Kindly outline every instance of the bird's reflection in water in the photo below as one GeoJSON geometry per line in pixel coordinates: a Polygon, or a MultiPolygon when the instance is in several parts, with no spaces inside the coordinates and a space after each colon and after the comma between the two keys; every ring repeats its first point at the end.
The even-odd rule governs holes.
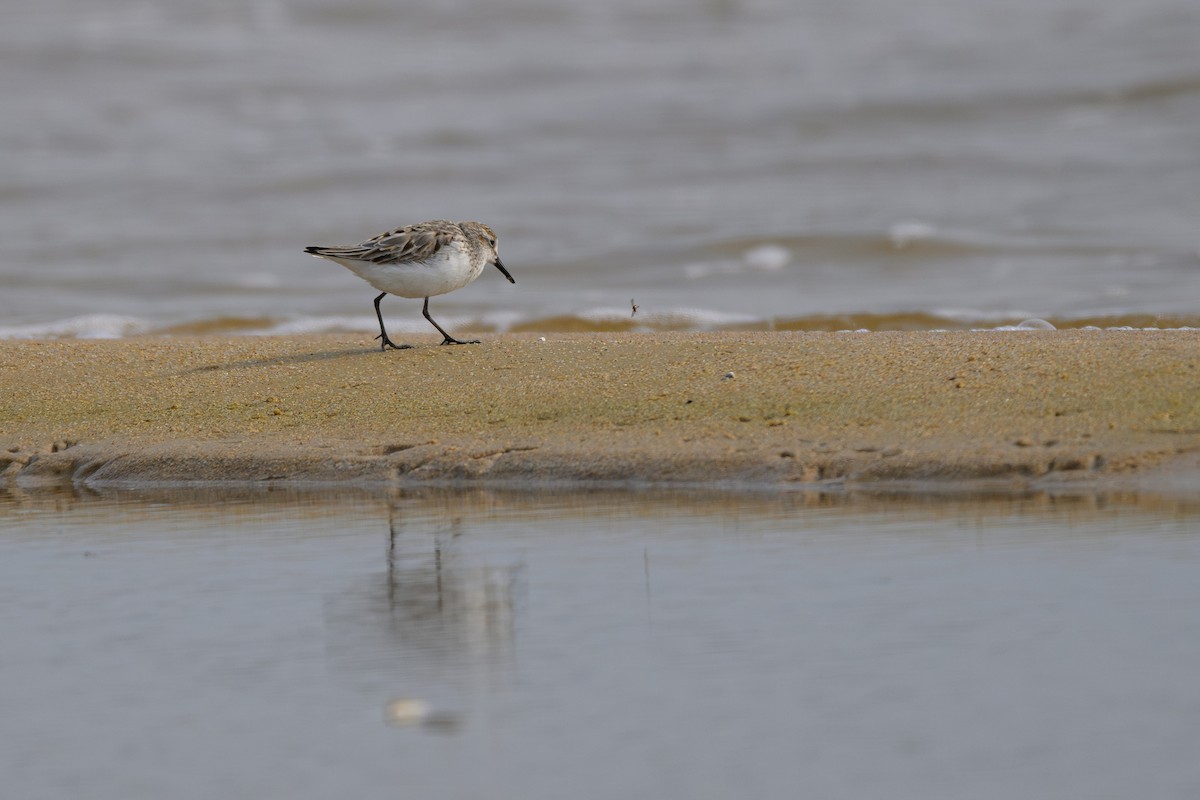
{"type": "Polygon", "coordinates": [[[388,598],[391,627],[398,639],[436,659],[450,659],[459,664],[485,662],[507,657],[511,652],[514,621],[514,601],[521,574],[520,564],[491,564],[484,554],[472,551],[471,544],[459,517],[437,526],[404,526],[394,509],[389,524],[388,569],[388,598]]]}
{"type": "Polygon", "coordinates": [[[325,604],[326,644],[332,666],[370,690],[433,699],[435,708],[442,706],[439,695],[456,704],[462,692],[497,685],[509,672],[514,649],[515,617],[523,569],[521,562],[496,563],[502,556],[486,552],[484,537],[472,537],[462,520],[448,514],[440,518],[426,512],[407,522],[402,507],[389,509],[385,571],[347,591],[328,597],[325,604]]]}

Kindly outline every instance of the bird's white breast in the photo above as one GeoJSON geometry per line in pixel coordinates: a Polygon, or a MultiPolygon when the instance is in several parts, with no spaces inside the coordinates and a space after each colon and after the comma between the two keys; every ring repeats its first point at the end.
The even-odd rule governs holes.
{"type": "Polygon", "coordinates": [[[422,298],[444,294],[465,286],[479,276],[484,266],[483,262],[473,266],[465,250],[457,243],[448,243],[426,261],[394,264],[382,264],[348,259],[330,258],[365,280],[378,290],[405,298],[422,298]]]}

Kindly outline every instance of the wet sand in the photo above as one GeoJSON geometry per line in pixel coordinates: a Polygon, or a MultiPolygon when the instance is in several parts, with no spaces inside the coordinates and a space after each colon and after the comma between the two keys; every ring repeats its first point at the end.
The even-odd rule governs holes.
{"type": "Polygon", "coordinates": [[[1143,479],[1196,481],[1200,468],[1200,331],[1083,331],[830,333],[510,334],[473,346],[439,347],[433,337],[409,337],[415,349],[382,353],[362,334],[278,337],[194,337],[0,342],[0,475],[16,485],[136,483],[253,482],[411,483],[430,482],[732,483],[764,486],[915,482],[987,482],[1016,488],[1061,483],[1088,485],[1143,479]]]}

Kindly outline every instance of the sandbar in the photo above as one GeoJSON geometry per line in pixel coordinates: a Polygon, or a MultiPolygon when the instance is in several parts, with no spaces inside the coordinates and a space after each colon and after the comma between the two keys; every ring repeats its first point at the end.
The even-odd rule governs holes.
{"type": "Polygon", "coordinates": [[[438,346],[436,337],[410,336],[414,349],[382,352],[363,334],[161,337],[102,340],[0,340],[0,485],[211,484],[245,483],[334,484],[510,483],[747,485],[756,487],[985,484],[1018,489],[1047,484],[1092,485],[1175,475],[1200,488],[1200,331],[1086,330],[910,332],[518,333],[489,336],[479,345],[438,346]]]}

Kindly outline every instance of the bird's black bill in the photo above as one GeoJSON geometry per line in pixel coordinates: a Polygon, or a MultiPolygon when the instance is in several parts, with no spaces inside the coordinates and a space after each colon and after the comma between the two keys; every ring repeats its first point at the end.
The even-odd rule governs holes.
{"type": "Polygon", "coordinates": [[[503,265],[498,258],[493,262],[496,267],[509,281],[511,283],[515,284],[515,280],[503,265]]]}

